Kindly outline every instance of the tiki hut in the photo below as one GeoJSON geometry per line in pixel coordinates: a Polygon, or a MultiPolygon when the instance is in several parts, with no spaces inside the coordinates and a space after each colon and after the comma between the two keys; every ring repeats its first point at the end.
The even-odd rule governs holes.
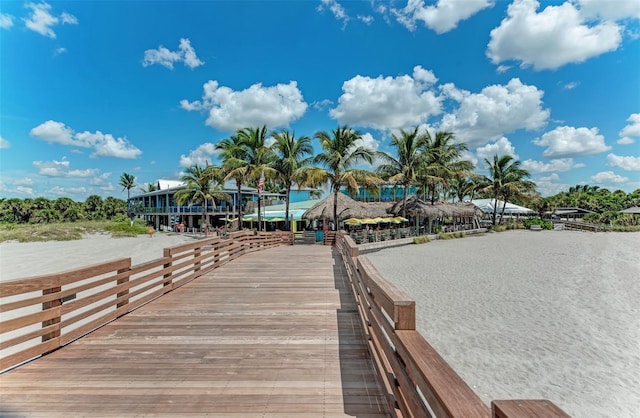
{"type": "MultiPolygon", "coordinates": [[[[453,222],[452,229],[456,229],[461,225],[476,227],[479,225],[477,221],[482,215],[482,211],[472,204],[464,202],[455,203],[437,202],[432,204],[424,201],[414,195],[408,197],[406,203],[406,213],[411,216],[417,218],[423,217],[428,220],[429,231],[431,231],[431,226],[435,220],[440,220],[449,219],[453,222]]],[[[387,212],[396,216],[402,214],[403,210],[403,201],[398,201],[391,207],[387,212]]]]}
{"type": "MultiPolygon", "coordinates": [[[[337,198],[337,211],[338,221],[343,221],[350,218],[369,218],[372,212],[361,203],[356,201],[343,193],[338,193],[337,198]]],[[[333,222],[334,198],[333,192],[331,195],[317,203],[303,213],[301,218],[310,220],[323,219],[327,219],[333,222]]]]}

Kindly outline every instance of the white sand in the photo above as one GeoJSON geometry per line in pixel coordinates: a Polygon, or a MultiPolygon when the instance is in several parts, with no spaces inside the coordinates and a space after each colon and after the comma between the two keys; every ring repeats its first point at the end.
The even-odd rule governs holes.
{"type": "Polygon", "coordinates": [[[151,239],[148,235],[126,238],[112,238],[110,234],[98,234],[88,235],[85,239],[70,241],[55,241],[26,243],[10,242],[0,242],[0,281],[65,271],[98,263],[123,258],[131,258],[134,266],[163,256],[163,249],[195,240],[191,235],[156,233],[151,239]]]}
{"type": "Polygon", "coordinates": [[[640,410],[640,233],[594,233],[567,231],[512,231],[496,234],[387,249],[367,255],[382,274],[416,299],[419,330],[487,404],[494,399],[548,398],[574,417],[639,417],[640,410]]]}

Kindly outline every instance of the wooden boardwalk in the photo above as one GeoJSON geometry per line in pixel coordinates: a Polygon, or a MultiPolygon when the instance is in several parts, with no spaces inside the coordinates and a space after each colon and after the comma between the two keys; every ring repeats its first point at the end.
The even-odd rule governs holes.
{"type": "Polygon", "coordinates": [[[298,417],[386,417],[384,399],[366,347],[357,310],[347,285],[344,265],[329,246],[297,245],[277,247],[239,258],[111,323],[55,352],[0,376],[0,416],[52,417],[59,416],[123,416],[298,417]]]}

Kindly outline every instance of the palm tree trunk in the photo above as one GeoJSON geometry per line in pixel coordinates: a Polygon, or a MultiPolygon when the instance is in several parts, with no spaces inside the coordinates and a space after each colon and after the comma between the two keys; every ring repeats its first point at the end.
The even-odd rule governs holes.
{"type": "Polygon", "coordinates": [[[406,204],[407,200],[408,184],[405,184],[404,187],[403,204],[403,208],[402,215],[405,219],[406,217],[406,204]]]}
{"type": "Polygon", "coordinates": [[[285,228],[287,231],[291,231],[289,217],[290,194],[291,184],[288,183],[286,187],[286,193],[285,214],[285,228]]]}
{"type": "Polygon", "coordinates": [[[333,210],[333,214],[334,226],[336,230],[338,229],[337,224],[338,226],[337,206],[337,202],[339,191],[339,187],[335,187],[334,194],[333,210]]]}
{"type": "Polygon", "coordinates": [[[261,209],[261,201],[262,199],[259,193],[258,200],[258,231],[261,231],[262,226],[261,209]]]}
{"type": "Polygon", "coordinates": [[[238,215],[238,230],[239,232],[242,228],[242,218],[241,187],[242,183],[240,180],[236,180],[237,188],[237,195],[238,215]]]}
{"type": "Polygon", "coordinates": [[[493,216],[492,223],[494,227],[496,225],[497,211],[497,203],[498,205],[497,195],[494,195],[494,203],[493,216]]]}

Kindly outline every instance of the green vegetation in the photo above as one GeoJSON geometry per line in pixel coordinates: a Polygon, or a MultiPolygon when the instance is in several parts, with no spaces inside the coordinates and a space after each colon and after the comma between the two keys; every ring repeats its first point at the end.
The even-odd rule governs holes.
{"type": "Polygon", "coordinates": [[[523,226],[527,229],[528,229],[533,225],[537,225],[541,226],[542,229],[551,230],[553,229],[553,225],[551,221],[545,220],[538,218],[528,218],[523,220],[523,226]]]}
{"type": "Polygon", "coordinates": [[[465,238],[466,234],[461,231],[457,231],[459,232],[447,233],[439,233],[438,235],[438,239],[443,240],[447,240],[461,238],[465,238]]]}
{"type": "Polygon", "coordinates": [[[115,237],[134,236],[148,232],[143,221],[136,221],[132,224],[130,220],[126,219],[122,219],[118,221],[109,221],[105,220],[99,221],[59,222],[45,224],[41,223],[33,224],[0,224],[0,242],[9,241],[27,242],[50,241],[65,241],[81,239],[84,234],[103,233],[109,233],[115,237]]]}
{"type": "Polygon", "coordinates": [[[414,237],[413,240],[413,244],[424,244],[430,242],[430,240],[428,236],[421,236],[417,237],[414,237]]]}

